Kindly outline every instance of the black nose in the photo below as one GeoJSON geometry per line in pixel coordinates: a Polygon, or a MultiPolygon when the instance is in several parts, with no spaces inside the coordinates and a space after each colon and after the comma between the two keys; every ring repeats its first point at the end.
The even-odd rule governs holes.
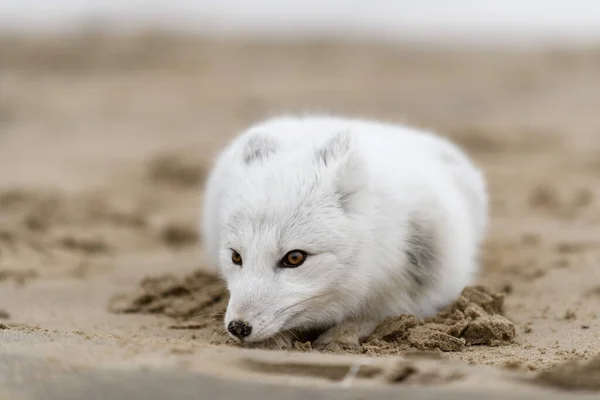
{"type": "Polygon", "coordinates": [[[252,327],[245,322],[237,320],[234,320],[229,323],[227,327],[228,331],[233,335],[240,339],[242,339],[250,335],[252,331],[252,327]]]}

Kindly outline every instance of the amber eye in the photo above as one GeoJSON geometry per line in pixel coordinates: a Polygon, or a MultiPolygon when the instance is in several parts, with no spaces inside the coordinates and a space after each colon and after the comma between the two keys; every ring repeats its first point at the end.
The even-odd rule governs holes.
{"type": "Polygon", "coordinates": [[[294,250],[289,252],[283,257],[282,262],[282,266],[289,268],[294,268],[302,265],[308,255],[304,251],[298,250],[294,250]]]}
{"type": "Polygon", "coordinates": [[[242,258],[240,254],[234,250],[232,250],[232,262],[236,265],[242,265],[242,258]]]}

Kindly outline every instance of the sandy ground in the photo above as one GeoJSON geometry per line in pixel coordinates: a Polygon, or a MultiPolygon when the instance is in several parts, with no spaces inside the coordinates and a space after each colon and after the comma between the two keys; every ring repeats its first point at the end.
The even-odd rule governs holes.
{"type": "MultiPolygon", "coordinates": [[[[50,39],[4,38],[0,40],[0,365],[0,396],[34,398],[41,393],[76,398],[77,389],[109,395],[122,387],[132,397],[174,393],[186,399],[199,390],[236,397],[251,392],[259,398],[266,388],[301,397],[390,396],[402,393],[419,398],[459,397],[484,392],[502,398],[555,393],[558,397],[600,389],[600,207],[600,189],[596,183],[600,167],[600,51],[493,52],[426,50],[402,46],[314,43],[289,46],[233,42],[211,42],[155,34],[128,38],[85,37],[50,39]],[[464,331],[480,325],[479,314],[461,309],[468,323],[459,329],[430,325],[443,346],[422,344],[405,326],[384,333],[361,349],[322,354],[300,345],[293,351],[241,350],[224,340],[218,318],[226,299],[219,282],[194,278],[205,268],[196,228],[203,180],[216,151],[243,127],[270,114],[313,111],[405,122],[444,133],[466,148],[488,175],[491,194],[492,228],[484,249],[479,283],[500,294],[503,304],[496,317],[513,333],[480,343],[464,331]],[[145,297],[139,283],[148,276],[155,280],[154,297],[145,297]]],[[[424,329],[411,321],[409,329],[424,329]]]]}

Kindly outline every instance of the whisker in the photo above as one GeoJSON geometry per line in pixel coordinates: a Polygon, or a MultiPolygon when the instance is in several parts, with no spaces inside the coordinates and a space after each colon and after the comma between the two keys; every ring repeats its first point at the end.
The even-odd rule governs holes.
{"type": "Polygon", "coordinates": [[[277,332],[276,336],[273,344],[274,344],[273,348],[282,347],[282,342],[286,341],[284,336],[281,332],[277,332]]]}
{"type": "Polygon", "coordinates": [[[206,314],[195,315],[188,319],[193,320],[194,320],[202,318],[211,317],[217,318],[225,315],[225,311],[221,311],[223,312],[208,313],[206,314]]]}
{"type": "Polygon", "coordinates": [[[289,329],[285,331],[287,333],[293,336],[296,341],[300,341],[300,339],[293,330],[289,329]]]}
{"type": "Polygon", "coordinates": [[[292,345],[293,341],[292,341],[282,333],[278,332],[276,336],[277,339],[280,339],[275,341],[275,347],[280,348],[284,348],[289,347],[292,345]]]}
{"type": "Polygon", "coordinates": [[[305,299],[304,299],[284,308],[279,310],[275,312],[274,316],[275,318],[279,317],[282,313],[290,309],[291,308],[299,305],[312,300],[331,295],[329,294],[320,294],[322,295],[318,295],[305,299]]]}
{"type": "Polygon", "coordinates": [[[216,315],[225,314],[226,310],[219,310],[221,311],[217,311],[201,314],[197,314],[194,316],[199,316],[216,315]]]}
{"type": "Polygon", "coordinates": [[[216,336],[219,335],[225,335],[227,334],[224,328],[220,328],[216,329],[211,338],[211,341],[214,341],[216,336]]]}

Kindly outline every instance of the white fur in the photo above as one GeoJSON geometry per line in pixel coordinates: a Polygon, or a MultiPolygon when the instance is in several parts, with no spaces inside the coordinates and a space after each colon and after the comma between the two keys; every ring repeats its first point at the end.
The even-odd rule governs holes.
{"type": "MultiPolygon", "coordinates": [[[[367,336],[384,317],[406,313],[428,316],[453,301],[472,280],[477,268],[478,247],[484,235],[487,218],[487,195],[483,176],[460,149],[443,138],[407,127],[362,120],[330,117],[277,117],[251,127],[231,143],[218,158],[207,182],[203,221],[204,240],[209,261],[218,266],[231,294],[225,321],[243,320],[252,326],[252,333],[243,341],[256,343],[292,329],[327,328],[357,323],[361,337],[367,336]],[[438,267],[431,274],[430,285],[419,292],[407,273],[412,266],[408,257],[411,219],[427,227],[436,238],[438,267]],[[289,250],[301,249],[311,254],[299,268],[279,269],[276,264],[289,250]],[[243,157],[250,150],[259,150],[260,156],[247,166],[243,157]],[[243,257],[242,267],[231,263],[231,248],[243,257]]],[[[324,341],[330,342],[336,334],[333,329],[324,341]]]]}

